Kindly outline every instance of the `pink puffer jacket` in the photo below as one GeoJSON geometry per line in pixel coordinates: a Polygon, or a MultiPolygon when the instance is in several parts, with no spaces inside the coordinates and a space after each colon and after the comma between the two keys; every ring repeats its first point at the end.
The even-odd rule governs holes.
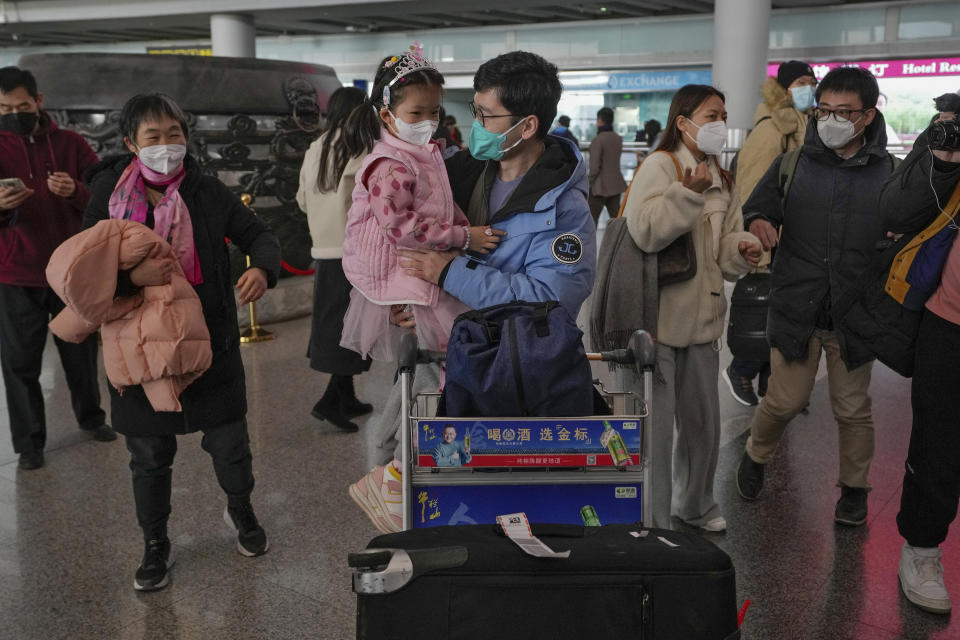
{"type": "Polygon", "coordinates": [[[440,291],[437,285],[407,274],[399,267],[397,251],[403,249],[444,251],[463,248],[467,236],[469,223],[465,215],[454,202],[440,147],[434,140],[422,148],[402,141],[383,128],[380,139],[366,157],[357,175],[345,231],[342,264],[345,275],[352,285],[368,299],[378,305],[399,304],[437,305],[440,291]]]}
{"type": "Polygon", "coordinates": [[[185,277],[177,259],[170,284],[144,287],[134,295],[115,298],[118,271],[131,269],[146,258],[172,257],[172,248],[145,225],[127,220],[104,220],[63,242],[54,252],[46,269],[47,281],[67,307],[50,322],[50,330],[64,341],[80,342],[100,328],[103,346],[104,363],[108,380],[119,391],[130,385],[141,385],[155,411],[182,411],[179,398],[183,390],[209,368],[212,358],[209,333],[198,296],[185,277]]]}

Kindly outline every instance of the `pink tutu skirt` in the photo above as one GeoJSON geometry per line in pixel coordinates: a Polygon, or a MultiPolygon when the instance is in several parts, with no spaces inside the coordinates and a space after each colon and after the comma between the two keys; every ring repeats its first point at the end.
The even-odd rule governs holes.
{"type": "MultiPolygon", "coordinates": [[[[393,361],[397,359],[400,337],[411,329],[398,327],[390,322],[390,304],[376,304],[357,290],[353,289],[350,295],[350,303],[344,317],[340,346],[379,361],[393,361]]],[[[437,306],[410,305],[414,316],[419,350],[445,351],[455,317],[470,309],[457,299],[441,290],[437,306]]]]}

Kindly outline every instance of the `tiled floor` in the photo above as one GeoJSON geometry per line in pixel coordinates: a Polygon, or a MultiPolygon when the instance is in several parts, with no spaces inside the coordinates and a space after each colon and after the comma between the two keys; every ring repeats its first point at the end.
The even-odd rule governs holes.
{"type": "MultiPolygon", "coordinates": [[[[47,349],[43,379],[50,427],[46,467],[34,472],[18,472],[6,425],[6,409],[0,398],[0,639],[200,638],[298,638],[345,639],[354,637],[354,606],[345,554],[361,548],[377,532],[347,496],[344,488],[391,452],[377,447],[372,427],[348,435],[310,417],[309,412],[326,379],[309,369],[305,355],[309,319],[273,325],[277,340],[243,347],[248,382],[250,430],[258,485],[253,500],[272,542],[269,554],[252,560],[239,555],[221,518],[224,499],[197,436],[182,437],[174,472],[173,514],[169,528],[178,558],[169,588],[157,593],[135,593],[131,582],[143,548],[134,515],[127,455],[122,440],[110,444],[91,442],[75,428],[54,349],[47,349]]],[[[738,600],[752,600],[743,630],[745,639],[960,638],[960,624],[915,610],[898,592],[896,570],[901,542],[895,524],[909,425],[909,395],[906,381],[878,365],[872,384],[877,433],[869,523],[858,529],[837,528],[831,519],[836,498],[836,432],[822,379],[815,388],[810,415],[796,418],[773,465],[761,500],[748,504],[738,497],[732,479],[752,409],[735,404],[724,387],[720,388],[724,430],[716,493],[730,526],[726,534],[707,534],[732,556],[738,573],[738,600]]],[[[381,408],[393,378],[389,366],[379,365],[358,380],[359,395],[381,408]]],[[[946,580],[960,599],[960,540],[956,529],[946,545],[946,580]]]]}

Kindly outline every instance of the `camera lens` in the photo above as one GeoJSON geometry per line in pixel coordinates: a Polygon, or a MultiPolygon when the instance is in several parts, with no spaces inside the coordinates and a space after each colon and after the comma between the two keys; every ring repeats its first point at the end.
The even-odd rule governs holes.
{"type": "Polygon", "coordinates": [[[932,149],[941,150],[960,150],[960,119],[955,119],[950,121],[937,121],[930,127],[928,135],[929,144],[932,149]]]}

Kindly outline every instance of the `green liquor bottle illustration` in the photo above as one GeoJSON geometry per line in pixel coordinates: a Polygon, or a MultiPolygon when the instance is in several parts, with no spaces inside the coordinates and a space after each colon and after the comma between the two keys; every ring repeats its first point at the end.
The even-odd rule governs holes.
{"type": "Polygon", "coordinates": [[[608,421],[603,420],[604,430],[600,437],[600,441],[603,446],[606,446],[614,462],[614,466],[619,467],[631,465],[632,461],[626,447],[621,435],[614,429],[608,421]]]}
{"type": "Polygon", "coordinates": [[[601,526],[601,524],[594,508],[590,505],[586,505],[581,508],[580,513],[584,526],[601,526]]]}

